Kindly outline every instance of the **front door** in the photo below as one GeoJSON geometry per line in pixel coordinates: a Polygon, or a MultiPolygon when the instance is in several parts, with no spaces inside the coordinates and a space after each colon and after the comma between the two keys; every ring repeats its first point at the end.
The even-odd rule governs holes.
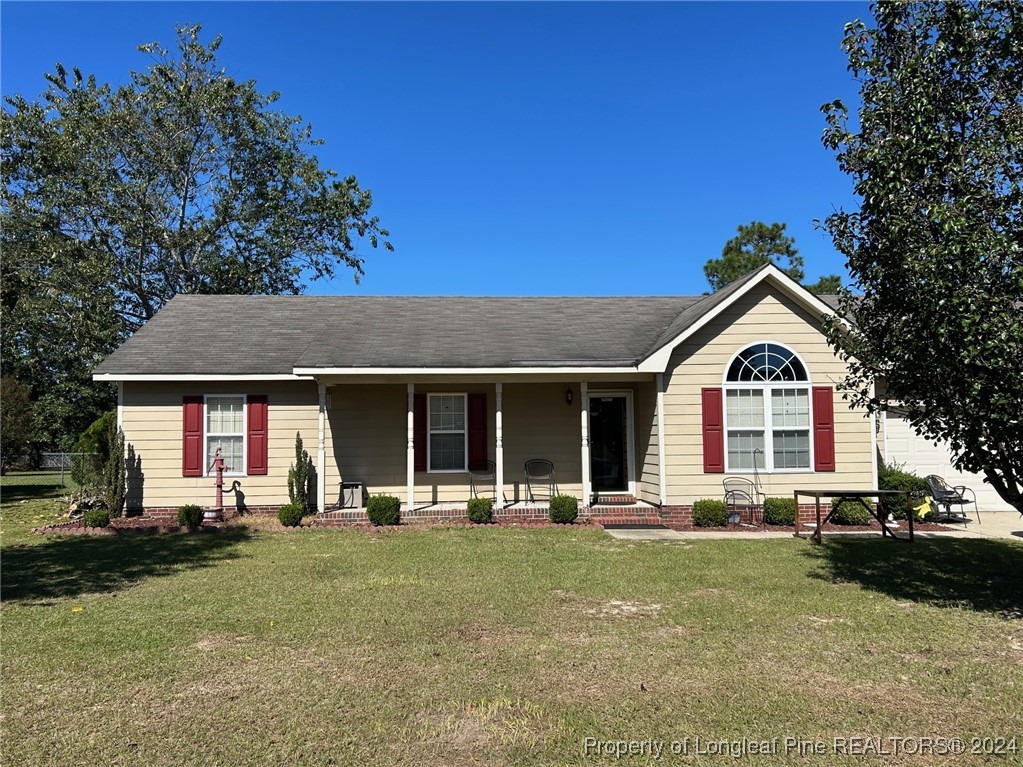
{"type": "Polygon", "coordinates": [[[596,492],[629,492],[627,397],[621,396],[594,394],[590,399],[590,444],[592,489],[596,492]]]}

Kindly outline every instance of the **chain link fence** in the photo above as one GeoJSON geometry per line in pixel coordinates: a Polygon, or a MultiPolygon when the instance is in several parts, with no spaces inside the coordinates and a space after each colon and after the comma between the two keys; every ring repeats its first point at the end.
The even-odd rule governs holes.
{"type": "Polygon", "coordinates": [[[92,458],[94,454],[82,453],[50,452],[41,454],[39,469],[26,471],[10,470],[0,476],[0,487],[6,488],[27,487],[77,487],[79,476],[86,465],[92,458]]]}

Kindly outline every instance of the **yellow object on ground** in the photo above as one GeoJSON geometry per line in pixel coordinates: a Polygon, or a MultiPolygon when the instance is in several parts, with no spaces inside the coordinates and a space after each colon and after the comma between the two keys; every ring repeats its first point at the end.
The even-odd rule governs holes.
{"type": "Polygon", "coordinates": [[[936,511],[933,504],[933,500],[930,496],[926,496],[921,504],[913,507],[917,517],[919,520],[923,520],[929,512],[936,511]]]}

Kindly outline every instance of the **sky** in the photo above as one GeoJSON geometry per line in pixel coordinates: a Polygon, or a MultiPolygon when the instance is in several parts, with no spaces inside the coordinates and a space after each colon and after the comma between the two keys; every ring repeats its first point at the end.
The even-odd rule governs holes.
{"type": "Polygon", "coordinates": [[[326,144],[316,149],[321,163],[373,190],[373,212],[390,231],[394,254],[360,243],[366,274],[357,285],[350,270],[309,286],[309,293],[380,295],[691,295],[709,290],[702,269],[744,222],[784,222],[806,262],[807,281],[844,270],[844,260],[814,223],[835,209],[855,207],[851,183],[819,140],[825,124],[819,106],[838,97],[855,109],[858,93],[840,46],[845,22],[870,16],[866,3],[426,3],[183,3],[4,2],[0,3],[0,91],[38,97],[56,61],[117,85],[150,62],[136,47],[152,40],[173,48],[175,24],[202,23],[204,41],[223,35],[218,61],[237,79],[255,79],[259,90],[281,92],[280,109],[303,117],[326,144]]]}

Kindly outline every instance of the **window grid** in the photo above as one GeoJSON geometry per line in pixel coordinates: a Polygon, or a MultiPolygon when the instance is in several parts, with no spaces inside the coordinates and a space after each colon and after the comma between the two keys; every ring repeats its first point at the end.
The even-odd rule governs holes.
{"type": "Polygon", "coordinates": [[[466,394],[429,394],[428,423],[428,472],[466,472],[467,461],[466,394]]]}
{"type": "Polygon", "coordinates": [[[729,366],[725,379],[727,471],[751,471],[755,468],[766,472],[812,470],[810,435],[811,423],[809,381],[805,368],[793,352],[777,344],[766,342],[752,345],[738,354],[729,366]]]}
{"type": "Polygon", "coordinates": [[[225,465],[225,476],[243,476],[246,470],[245,441],[245,395],[206,395],[205,400],[205,425],[206,461],[204,475],[212,475],[210,468],[213,463],[216,451],[219,446],[225,465]]]}

